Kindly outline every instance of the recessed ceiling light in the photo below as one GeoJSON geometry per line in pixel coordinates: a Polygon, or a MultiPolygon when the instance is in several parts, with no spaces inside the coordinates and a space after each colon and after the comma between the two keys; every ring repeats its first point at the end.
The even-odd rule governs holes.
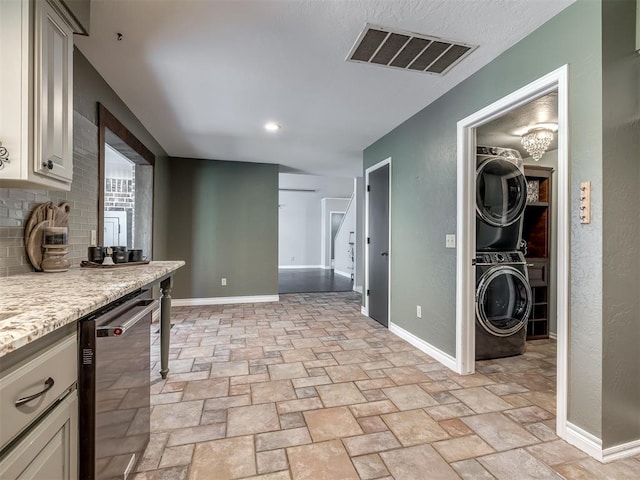
{"type": "Polygon", "coordinates": [[[281,127],[280,125],[274,122],[267,122],[264,126],[265,129],[270,132],[274,132],[278,131],[281,127]]]}

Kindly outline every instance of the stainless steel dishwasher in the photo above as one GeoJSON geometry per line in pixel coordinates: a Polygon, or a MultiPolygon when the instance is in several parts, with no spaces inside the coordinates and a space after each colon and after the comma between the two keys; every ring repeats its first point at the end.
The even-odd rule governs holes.
{"type": "Polygon", "coordinates": [[[151,290],[138,290],[81,319],[78,324],[79,352],[78,390],[79,398],[79,479],[86,480],[126,479],[135,468],[149,441],[150,429],[150,327],[152,312],[158,305],[151,297],[151,290]]]}

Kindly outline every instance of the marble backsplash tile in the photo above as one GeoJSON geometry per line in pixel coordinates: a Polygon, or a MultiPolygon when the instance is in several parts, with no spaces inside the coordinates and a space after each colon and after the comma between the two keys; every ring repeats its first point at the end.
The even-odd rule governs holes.
{"type": "Polygon", "coordinates": [[[90,230],[97,230],[98,174],[98,127],[78,113],[74,112],[73,158],[74,166],[72,189],[68,192],[63,192],[50,190],[30,189],[0,188],[0,277],[30,272],[33,268],[27,258],[24,246],[24,226],[32,209],[39,203],[51,201],[57,205],[62,202],[68,202],[71,207],[69,222],[69,252],[67,257],[73,265],[77,265],[86,258],[86,249],[90,241],[90,230]]]}

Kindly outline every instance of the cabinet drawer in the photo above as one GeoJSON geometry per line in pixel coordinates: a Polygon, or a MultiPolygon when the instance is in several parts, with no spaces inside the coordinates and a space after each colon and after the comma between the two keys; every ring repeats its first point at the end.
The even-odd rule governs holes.
{"type": "Polygon", "coordinates": [[[36,426],[0,459],[0,479],[40,479],[77,480],[77,393],[74,391],[39,421],[36,426]]]}
{"type": "Polygon", "coordinates": [[[548,264],[547,260],[537,260],[527,259],[527,267],[529,282],[532,287],[546,286],[548,281],[547,277],[548,273],[548,264]]]}
{"type": "Polygon", "coordinates": [[[30,357],[15,369],[0,379],[0,443],[2,447],[42,414],[51,404],[65,393],[77,381],[77,339],[74,335],[59,342],[44,352],[30,357]],[[16,407],[15,403],[20,399],[36,394],[47,388],[46,382],[49,378],[53,379],[53,385],[42,395],[20,406],[16,407]]]}

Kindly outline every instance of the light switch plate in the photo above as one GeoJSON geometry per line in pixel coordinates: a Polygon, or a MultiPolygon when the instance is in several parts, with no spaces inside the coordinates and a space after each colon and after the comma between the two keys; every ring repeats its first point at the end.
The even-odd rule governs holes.
{"type": "Polygon", "coordinates": [[[226,286],[227,284],[227,278],[223,278],[225,277],[221,278],[221,286],[226,286]]]}
{"type": "Polygon", "coordinates": [[[416,308],[416,315],[418,318],[422,318],[422,307],[419,305],[417,305],[416,308]]]}
{"type": "Polygon", "coordinates": [[[445,247],[448,248],[455,248],[456,246],[456,235],[454,234],[446,234],[445,239],[445,247]]]}
{"type": "Polygon", "coordinates": [[[580,199],[579,206],[580,210],[579,212],[580,224],[589,224],[591,220],[590,215],[590,205],[591,183],[590,181],[586,181],[580,183],[580,199]]]}

